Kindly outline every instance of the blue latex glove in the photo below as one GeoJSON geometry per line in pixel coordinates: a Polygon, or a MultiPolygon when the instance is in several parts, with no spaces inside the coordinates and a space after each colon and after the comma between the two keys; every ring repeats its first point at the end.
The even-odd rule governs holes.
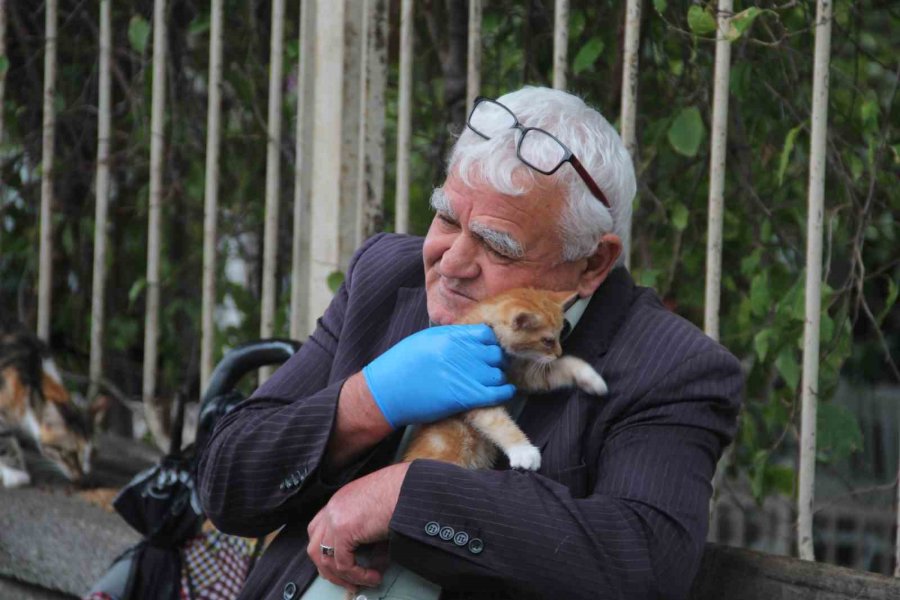
{"type": "Polygon", "coordinates": [[[430,422],[470,409],[499,404],[511,400],[516,388],[507,382],[501,367],[505,358],[491,327],[482,325],[452,325],[432,327],[405,338],[364,368],[363,375],[376,402],[389,424],[395,428],[411,423],[430,422]]]}

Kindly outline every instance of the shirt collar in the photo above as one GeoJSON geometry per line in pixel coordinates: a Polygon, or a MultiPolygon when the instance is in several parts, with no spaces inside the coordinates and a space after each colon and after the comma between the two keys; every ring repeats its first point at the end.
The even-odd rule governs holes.
{"type": "Polygon", "coordinates": [[[593,293],[589,296],[584,298],[579,298],[564,314],[564,324],[561,339],[565,339],[570,335],[577,325],[593,296],[593,293]]]}

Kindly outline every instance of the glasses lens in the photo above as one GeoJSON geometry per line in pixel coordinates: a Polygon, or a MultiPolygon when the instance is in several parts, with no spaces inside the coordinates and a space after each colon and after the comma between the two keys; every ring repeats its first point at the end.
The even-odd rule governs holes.
{"type": "Polygon", "coordinates": [[[566,150],[557,140],[550,135],[540,130],[528,130],[523,136],[519,149],[519,158],[540,172],[549,173],[556,169],[564,159],[566,155],[566,150]]]}
{"type": "Polygon", "coordinates": [[[492,101],[485,100],[478,103],[473,110],[469,123],[470,127],[486,137],[490,138],[503,133],[514,126],[516,122],[515,117],[504,107],[492,101]]]}

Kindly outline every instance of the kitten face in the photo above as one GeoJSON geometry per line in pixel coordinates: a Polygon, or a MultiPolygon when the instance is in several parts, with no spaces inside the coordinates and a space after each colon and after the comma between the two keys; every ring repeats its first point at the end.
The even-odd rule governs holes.
{"type": "Polygon", "coordinates": [[[564,308],[576,296],[569,292],[556,292],[526,288],[521,288],[506,292],[484,302],[467,316],[466,322],[484,322],[492,327],[501,345],[507,353],[514,357],[545,363],[551,362],[562,354],[560,336],[564,322],[564,308]]]}
{"type": "Polygon", "coordinates": [[[53,461],[70,480],[77,481],[89,472],[92,451],[89,427],[84,415],[72,403],[67,390],[45,372],[43,380],[43,388],[45,403],[40,425],[40,440],[43,454],[53,461]]]}

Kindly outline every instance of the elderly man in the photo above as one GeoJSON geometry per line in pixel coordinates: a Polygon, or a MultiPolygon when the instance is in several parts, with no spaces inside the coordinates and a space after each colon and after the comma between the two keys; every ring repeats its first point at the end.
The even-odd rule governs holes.
{"type": "Polygon", "coordinates": [[[707,512],[716,461],[734,435],[742,378],[736,358],[689,323],[666,310],[652,291],[636,287],[622,264],[635,185],[632,163],[615,131],[600,114],[569,93],[527,87],[495,100],[479,99],[450,156],[447,181],[431,197],[436,214],[425,239],[395,235],[374,236],[356,254],[339,291],[304,347],[247,401],[221,420],[199,467],[201,499],[212,521],[224,531],[254,537],[284,526],[249,577],[242,598],[326,598],[328,582],[351,589],[376,586],[394,589],[368,597],[475,598],[685,598],[699,564],[707,529],[707,512]],[[609,394],[601,398],[574,389],[522,398],[502,376],[503,359],[491,330],[483,325],[453,325],[475,302],[521,285],[577,292],[580,299],[567,313],[563,352],[588,360],[608,382],[609,394]],[[538,472],[511,470],[504,458],[492,470],[474,471],[435,461],[393,462],[406,426],[433,421],[467,409],[513,400],[519,424],[543,455],[538,472]],[[385,564],[358,559],[360,546],[388,541],[391,581],[382,581],[385,564]],[[400,582],[411,577],[421,581],[420,593],[398,592],[400,582]]]}

